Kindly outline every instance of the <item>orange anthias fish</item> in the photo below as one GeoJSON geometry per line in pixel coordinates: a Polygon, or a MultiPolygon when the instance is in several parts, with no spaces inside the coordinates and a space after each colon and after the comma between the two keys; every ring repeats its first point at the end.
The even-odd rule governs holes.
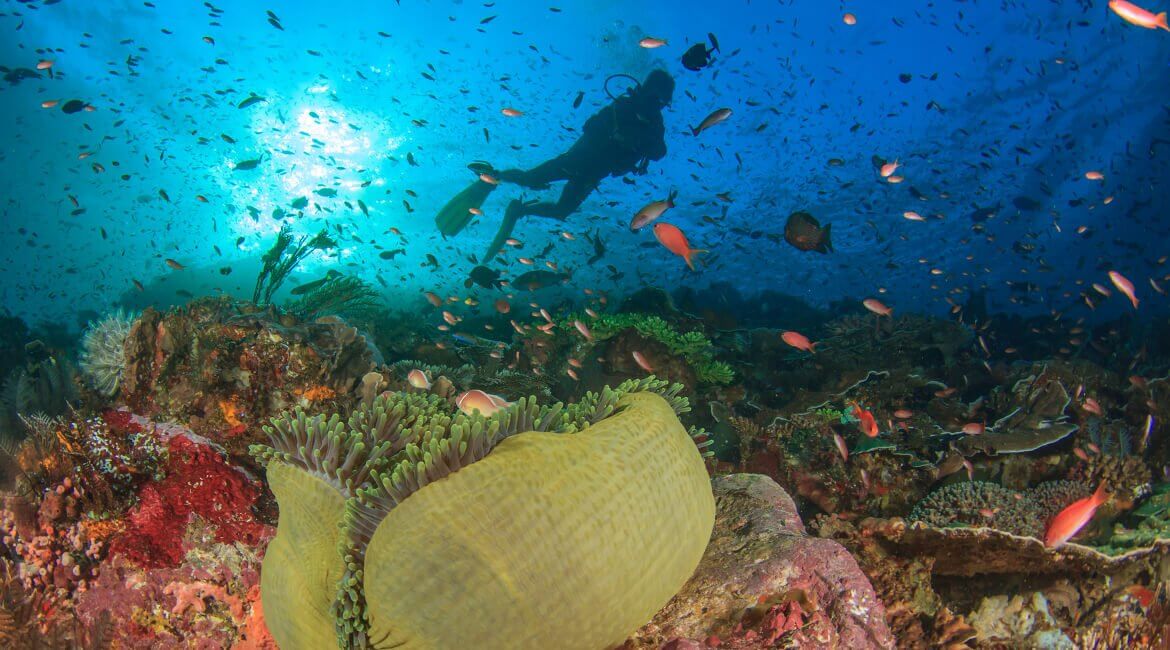
{"type": "Polygon", "coordinates": [[[804,335],[794,331],[786,331],[782,333],[781,338],[785,343],[797,349],[811,353],[815,353],[815,348],[817,344],[812,342],[804,335]]]}
{"type": "Polygon", "coordinates": [[[1047,547],[1054,547],[1062,544],[1072,537],[1091,520],[1095,513],[1096,509],[1108,499],[1106,485],[1103,481],[1092,495],[1076,501],[1056,515],[1048,526],[1045,536],[1044,542],[1047,547]]]}
{"type": "Polygon", "coordinates": [[[863,306],[872,313],[882,316],[891,317],[893,309],[887,306],[879,300],[872,298],[863,300],[863,306]]]}
{"type": "Polygon", "coordinates": [[[858,427],[861,432],[868,437],[873,438],[877,437],[880,432],[874,416],[871,411],[861,408],[859,404],[853,402],[852,407],[852,416],[858,419],[858,427]]]}
{"type": "Polygon", "coordinates": [[[654,233],[660,243],[673,253],[682,257],[691,270],[695,270],[693,263],[693,256],[698,253],[705,253],[709,251],[702,249],[692,249],[683,232],[678,228],[668,223],[660,222],[653,227],[654,233]]]}
{"type": "Polygon", "coordinates": [[[1136,297],[1133,284],[1124,276],[1116,271],[1111,270],[1108,274],[1113,285],[1130,300],[1134,308],[1138,308],[1139,301],[1136,297]]]}
{"type": "Polygon", "coordinates": [[[1110,0],[1108,5],[1111,10],[1126,21],[1134,25],[1150,29],[1160,28],[1169,32],[1166,11],[1156,14],[1133,4],[1125,0],[1110,0]]]}

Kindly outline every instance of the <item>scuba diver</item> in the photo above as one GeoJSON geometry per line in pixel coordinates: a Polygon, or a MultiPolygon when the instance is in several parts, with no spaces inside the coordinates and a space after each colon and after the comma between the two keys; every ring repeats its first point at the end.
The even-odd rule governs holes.
{"type": "MultiPolygon", "coordinates": [[[[671,103],[675,83],[671,75],[662,70],[653,70],[643,82],[615,99],[587,120],[580,138],[564,153],[529,170],[511,169],[495,171],[489,163],[478,161],[467,166],[480,177],[450,201],[437,215],[436,223],[444,236],[456,234],[463,229],[475,214],[482,214],[479,208],[499,182],[513,183],[531,189],[547,189],[551,181],[566,181],[557,202],[512,200],[507,207],[499,229],[482,261],[490,260],[509,238],[516,223],[523,216],[533,215],[563,220],[575,211],[606,177],[630,173],[645,174],[650,161],[660,160],[666,153],[662,109],[671,103]]],[[[612,75],[608,80],[624,75],[612,75]]]]}

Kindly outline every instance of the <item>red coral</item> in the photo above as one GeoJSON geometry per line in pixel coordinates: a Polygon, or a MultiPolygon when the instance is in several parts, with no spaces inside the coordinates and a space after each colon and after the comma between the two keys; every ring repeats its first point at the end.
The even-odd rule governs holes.
{"type": "Polygon", "coordinates": [[[143,426],[134,420],[134,416],[130,411],[124,410],[106,409],[101,414],[102,420],[107,424],[111,431],[125,435],[143,432],[143,426]]]}
{"type": "Polygon", "coordinates": [[[184,555],[182,540],[190,517],[195,514],[215,527],[215,541],[226,543],[240,541],[252,545],[258,544],[264,533],[264,528],[253,516],[251,507],[259,495],[259,488],[229,465],[210,447],[196,443],[184,436],[176,436],[169,441],[169,454],[165,479],[144,485],[139,492],[139,504],[129,515],[127,529],[112,544],[111,553],[124,556],[146,567],[178,566],[184,555]]]}

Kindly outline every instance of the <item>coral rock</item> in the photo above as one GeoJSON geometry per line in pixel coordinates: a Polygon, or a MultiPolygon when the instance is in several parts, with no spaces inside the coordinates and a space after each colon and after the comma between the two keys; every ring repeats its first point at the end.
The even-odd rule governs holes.
{"type": "Polygon", "coordinates": [[[193,514],[216,527],[216,540],[226,543],[241,541],[251,544],[258,543],[265,534],[265,527],[256,520],[250,509],[260,494],[259,488],[243,474],[226,463],[216,451],[183,435],[177,435],[169,441],[169,459],[164,480],[145,484],[139,492],[139,504],[128,514],[126,531],[113,542],[111,553],[121,554],[147,567],[175,566],[183,559],[182,537],[193,514]]]}
{"type": "Polygon", "coordinates": [[[841,545],[831,540],[808,537],[792,498],[769,477],[753,474],[734,474],[714,480],[717,509],[716,523],[710,544],[693,577],[667,605],[626,643],[626,649],[657,648],[666,643],[678,647],[695,647],[693,641],[709,645],[713,636],[721,647],[742,648],[767,647],[782,635],[806,647],[893,648],[895,642],[886,624],[884,609],[855,560],[841,545]],[[799,618],[800,628],[792,623],[799,618]]]}

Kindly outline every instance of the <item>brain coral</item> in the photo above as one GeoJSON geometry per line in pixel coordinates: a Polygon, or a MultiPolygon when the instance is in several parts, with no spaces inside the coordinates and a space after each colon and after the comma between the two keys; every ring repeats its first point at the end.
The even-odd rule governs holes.
{"type": "Polygon", "coordinates": [[[714,499],[701,454],[676,417],[689,407],[677,394],[681,387],[649,378],[585,396],[577,405],[543,407],[526,398],[490,417],[453,415],[447,401],[432,395],[389,393],[344,420],[296,413],[273,422],[271,447],[256,448],[282,510],[278,533],[267,551],[261,575],[266,621],[281,648],[321,648],[338,641],[343,647],[457,648],[606,648],[620,643],[665,604],[693,573],[707,544],[714,521],[714,499]]]}

